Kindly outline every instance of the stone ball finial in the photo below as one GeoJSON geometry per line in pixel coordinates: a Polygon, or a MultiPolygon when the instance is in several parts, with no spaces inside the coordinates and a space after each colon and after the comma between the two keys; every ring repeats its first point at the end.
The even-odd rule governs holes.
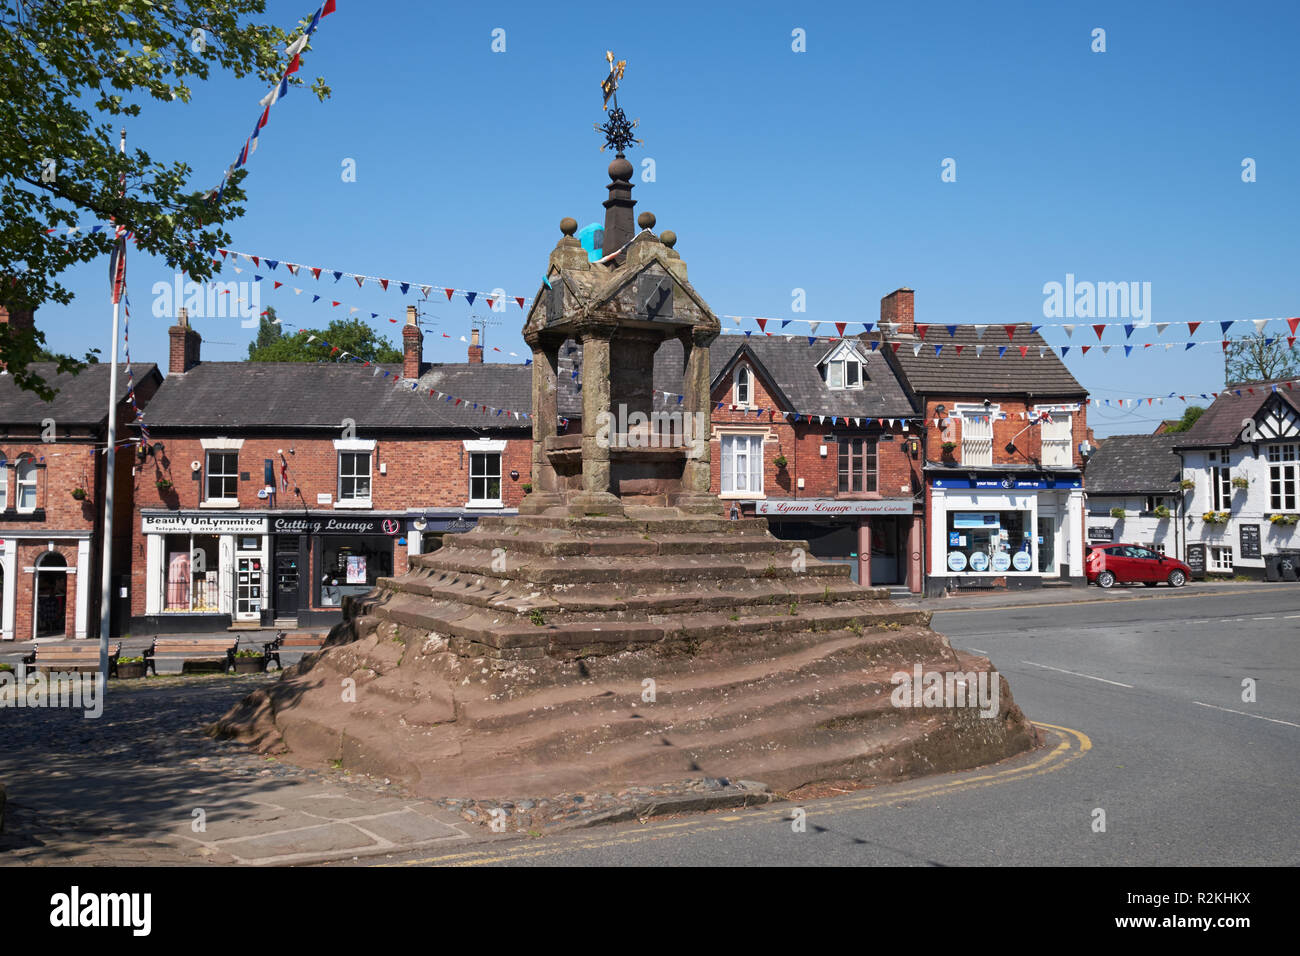
{"type": "Polygon", "coordinates": [[[675,246],[677,239],[675,232],[671,230],[665,230],[660,235],[660,241],[671,250],[675,246]]]}
{"type": "Polygon", "coordinates": [[[618,181],[629,181],[633,175],[634,169],[631,163],[624,157],[620,155],[612,161],[608,168],[608,174],[611,180],[618,181]]]}
{"type": "Polygon", "coordinates": [[[637,221],[638,226],[644,230],[653,229],[656,223],[656,217],[652,212],[646,211],[639,214],[637,221]]]}
{"type": "Polygon", "coordinates": [[[567,237],[571,237],[575,235],[578,227],[577,221],[571,217],[564,217],[560,222],[560,229],[563,235],[567,237]]]}

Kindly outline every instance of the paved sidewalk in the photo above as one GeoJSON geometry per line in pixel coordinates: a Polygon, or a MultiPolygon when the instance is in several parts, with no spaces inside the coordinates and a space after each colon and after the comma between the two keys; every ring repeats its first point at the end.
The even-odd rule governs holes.
{"type": "Polygon", "coordinates": [[[1022,590],[961,593],[941,598],[901,597],[894,599],[899,606],[920,608],[935,611],[977,610],[984,608],[1039,606],[1096,602],[1101,603],[1141,600],[1157,600],[1181,597],[1220,595],[1229,600],[1263,590],[1288,589],[1300,595],[1300,585],[1294,582],[1190,582],[1182,588],[1177,589],[1167,586],[1148,588],[1140,584],[1116,586],[1109,590],[1094,586],[1060,586],[1022,590]]]}
{"type": "Polygon", "coordinates": [[[0,865],[109,865],[290,864],[342,859],[502,838],[442,807],[407,797],[383,781],[360,781],[340,772],[306,770],[252,754],[240,745],[208,738],[201,729],[268,677],[176,677],[112,684],[102,717],[93,720],[66,709],[0,709],[4,746],[0,750],[0,780],[9,790],[0,846],[0,865]]]}

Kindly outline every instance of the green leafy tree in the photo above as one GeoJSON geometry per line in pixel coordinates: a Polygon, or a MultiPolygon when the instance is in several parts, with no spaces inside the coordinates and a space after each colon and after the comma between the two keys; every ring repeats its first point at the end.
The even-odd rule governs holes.
{"type": "Polygon", "coordinates": [[[400,363],[403,359],[403,353],[360,319],[334,319],[325,330],[304,329],[291,336],[285,336],[265,346],[251,351],[249,360],[260,362],[313,362],[339,360],[341,351],[380,363],[400,363]],[[310,336],[315,336],[315,341],[308,342],[310,336]]]}
{"type": "MultiPolygon", "coordinates": [[[[181,106],[191,100],[190,82],[207,80],[214,71],[259,79],[261,89],[269,89],[284,69],[290,32],[253,20],[264,12],[266,0],[143,0],[129,3],[100,0],[0,0],[0,301],[14,308],[36,309],[47,303],[69,304],[74,296],[59,278],[70,266],[101,258],[106,262],[115,239],[110,230],[80,232],[70,241],[68,227],[115,222],[134,233],[132,249],[156,255],[195,280],[206,281],[214,270],[207,250],[230,243],[223,224],[244,215],[243,169],[233,172],[219,202],[212,193],[221,176],[205,171],[206,182],[193,183],[193,170],[185,161],[155,158],[140,148],[120,153],[118,129],[150,99],[181,106]]],[[[25,368],[45,346],[41,332],[0,329],[0,357],[18,384],[49,398],[53,391],[25,368]]],[[[311,88],[323,100],[330,92],[319,77],[311,88]]],[[[81,363],[60,355],[60,365],[74,371],[81,363]]],[[[289,82],[302,84],[296,72],[289,82]]]]}
{"type": "Polygon", "coordinates": [[[269,347],[284,338],[280,324],[273,322],[278,317],[273,306],[269,306],[260,317],[256,340],[248,345],[248,356],[250,360],[255,360],[255,356],[258,351],[269,347]]]}
{"type": "Polygon", "coordinates": [[[1300,350],[1283,338],[1258,334],[1230,340],[1224,354],[1225,364],[1225,385],[1233,385],[1284,378],[1300,377],[1300,350]]]}
{"type": "Polygon", "coordinates": [[[1198,406],[1188,406],[1180,420],[1166,424],[1163,430],[1164,433],[1179,433],[1188,431],[1201,416],[1205,412],[1205,408],[1198,406]]]}

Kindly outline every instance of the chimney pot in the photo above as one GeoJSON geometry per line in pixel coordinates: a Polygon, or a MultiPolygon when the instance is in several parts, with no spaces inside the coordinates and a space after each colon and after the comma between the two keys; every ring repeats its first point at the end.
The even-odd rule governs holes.
{"type": "Polygon", "coordinates": [[[422,333],[417,324],[417,310],[415,305],[408,305],[406,311],[406,322],[402,331],[403,353],[403,377],[409,379],[416,379],[420,376],[422,357],[422,333]]]}
{"type": "Polygon", "coordinates": [[[183,307],[177,311],[177,324],[169,329],[170,346],[168,370],[170,374],[180,374],[188,371],[200,362],[201,335],[189,325],[187,310],[183,307]]]}
{"type": "Polygon", "coordinates": [[[471,334],[471,339],[468,351],[468,362],[471,364],[483,364],[483,349],[480,343],[480,332],[478,328],[473,328],[471,334]]]}

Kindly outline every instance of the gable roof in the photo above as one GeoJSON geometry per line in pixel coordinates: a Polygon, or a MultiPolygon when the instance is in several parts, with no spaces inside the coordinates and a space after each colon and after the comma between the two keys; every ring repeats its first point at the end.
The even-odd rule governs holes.
{"type": "MultiPolygon", "coordinates": [[[[894,355],[909,387],[916,393],[926,395],[977,394],[1009,394],[1039,396],[1085,396],[1088,392],[1072,375],[1060,357],[1029,324],[1017,324],[1010,339],[1002,325],[989,325],[981,337],[973,325],[956,325],[955,335],[950,337],[945,325],[927,325],[926,338],[890,335],[884,338],[887,343],[900,342],[894,355]],[[984,346],[982,355],[976,355],[977,346],[984,346]],[[935,346],[942,346],[941,354],[935,355],[935,346]],[[1007,346],[1005,353],[999,356],[999,348],[1007,346]],[[956,346],[962,346],[962,353],[957,355],[956,346]],[[1027,347],[1022,357],[1020,346],[1027,347]]],[[[867,341],[877,336],[863,336],[867,341]]],[[[888,343],[880,348],[893,348],[888,343]]]]}
{"type": "Polygon", "coordinates": [[[338,428],[345,417],[354,420],[360,429],[447,429],[508,430],[531,429],[530,420],[473,409],[473,402],[513,412],[531,412],[531,368],[520,365],[485,363],[434,364],[425,368],[417,389],[395,383],[401,372],[401,365],[363,366],[352,363],[203,362],[186,372],[168,376],[143,414],[149,428],[338,428]],[[460,405],[428,395],[431,388],[463,400],[460,405]]]}
{"type": "Polygon", "coordinates": [[[1103,439],[1085,469],[1086,490],[1090,495],[1155,494],[1176,491],[1181,473],[1181,458],[1173,449],[1183,435],[1175,434],[1119,435],[1103,439]]]}
{"type": "MultiPolygon", "coordinates": [[[[48,404],[31,392],[18,388],[10,375],[0,372],[0,424],[40,426],[43,419],[53,418],[59,426],[93,426],[106,424],[107,416],[106,396],[111,368],[107,363],[90,364],[78,375],[56,372],[57,364],[52,362],[30,363],[29,367],[59,392],[48,404]]],[[[151,377],[162,378],[154,363],[140,363],[131,366],[135,382],[140,383],[151,377]]],[[[116,396],[119,403],[126,398],[129,382],[123,368],[119,367],[116,386],[116,396]]]]}
{"type": "Polygon", "coordinates": [[[1221,392],[1187,432],[1175,435],[1180,439],[1176,447],[1183,448],[1231,446],[1240,443],[1244,420],[1255,418],[1268,401],[1275,396],[1282,405],[1300,413],[1300,392],[1285,387],[1281,382],[1267,382],[1243,384],[1221,392]]]}

